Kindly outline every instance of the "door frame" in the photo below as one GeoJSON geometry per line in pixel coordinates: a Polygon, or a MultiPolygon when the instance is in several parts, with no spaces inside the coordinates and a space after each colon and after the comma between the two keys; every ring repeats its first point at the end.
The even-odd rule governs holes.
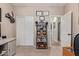
{"type": "MultiPolygon", "coordinates": [[[[63,15],[50,15],[50,19],[51,25],[52,26],[52,17],[63,17],[63,15]]],[[[52,27],[51,29],[51,41],[50,39],[51,42],[50,43],[52,48],[52,46],[53,41],[52,43],[53,38],[52,36],[53,36],[52,32],[53,34],[52,27]]],[[[60,40],[61,40],[61,39],[60,38],[60,40]]]]}
{"type": "MultiPolygon", "coordinates": [[[[34,20],[34,16],[32,16],[34,21],[33,22],[33,45],[32,46],[35,47],[34,43],[35,44],[35,41],[34,40],[35,40],[35,26],[34,26],[34,22],[36,21],[34,20]]],[[[16,18],[25,18],[26,16],[31,16],[31,15],[26,15],[26,16],[16,16],[16,18]]],[[[17,31],[17,26],[16,26],[16,31],[17,31]]],[[[16,44],[16,46],[20,46],[16,44]]],[[[17,35],[17,32],[16,32],[16,35],[17,35]]],[[[18,38],[16,37],[16,39],[18,38]]],[[[16,24],[17,25],[17,24],[16,24]]]]}
{"type": "Polygon", "coordinates": [[[73,12],[71,11],[68,12],[63,15],[70,13],[71,13],[71,48],[73,45],[73,12]]]}
{"type": "MultiPolygon", "coordinates": [[[[50,15],[50,21],[52,24],[52,17],[61,17],[62,20],[62,17],[66,14],[71,13],[71,35],[72,33],[71,38],[71,46],[73,46],[73,13],[74,12],[70,11],[68,12],[63,15],[50,15]]],[[[51,31],[51,45],[52,43],[52,38],[53,40],[52,35],[52,28],[51,31]]],[[[61,40],[61,39],[60,38],[60,40],[61,40]]]]}
{"type": "Polygon", "coordinates": [[[66,12],[63,16],[68,14],[71,13],[71,47],[73,47],[73,12],[71,11],[67,11],[69,12],[66,12]]]}

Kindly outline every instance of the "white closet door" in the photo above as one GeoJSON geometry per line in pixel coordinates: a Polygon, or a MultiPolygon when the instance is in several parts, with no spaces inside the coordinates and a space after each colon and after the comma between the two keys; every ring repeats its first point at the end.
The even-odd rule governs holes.
{"type": "Polygon", "coordinates": [[[33,37],[34,39],[33,35],[34,37],[34,21],[32,16],[26,16],[25,19],[25,30],[24,28],[25,32],[25,45],[33,45],[34,44],[33,41],[34,43],[33,37]]]}
{"type": "Polygon", "coordinates": [[[16,39],[17,37],[16,44],[19,45],[24,45],[24,37],[25,39],[24,34],[25,36],[24,31],[24,25],[25,27],[24,22],[25,18],[18,18],[20,17],[16,18],[16,39]]]}
{"type": "Polygon", "coordinates": [[[16,29],[17,35],[16,33],[17,39],[17,45],[28,45],[26,46],[30,45],[28,46],[33,46],[34,42],[33,44],[33,35],[34,37],[33,33],[34,35],[33,30],[34,32],[33,28],[34,30],[34,24],[33,26],[34,22],[33,24],[34,21],[32,16],[25,16],[27,17],[23,17],[19,18],[21,17],[17,18],[16,19],[16,29]]]}

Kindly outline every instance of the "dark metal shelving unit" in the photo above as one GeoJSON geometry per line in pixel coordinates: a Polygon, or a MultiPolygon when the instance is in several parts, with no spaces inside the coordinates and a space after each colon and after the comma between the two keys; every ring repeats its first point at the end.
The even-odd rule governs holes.
{"type": "Polygon", "coordinates": [[[47,28],[48,22],[40,21],[41,22],[36,21],[36,48],[39,49],[44,49],[48,48],[48,43],[47,32],[47,28]]]}

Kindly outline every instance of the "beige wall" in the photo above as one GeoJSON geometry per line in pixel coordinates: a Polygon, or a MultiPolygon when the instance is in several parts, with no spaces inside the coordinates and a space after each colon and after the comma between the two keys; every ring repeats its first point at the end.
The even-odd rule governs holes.
{"type": "Polygon", "coordinates": [[[7,3],[0,3],[0,7],[2,10],[2,22],[1,27],[2,25],[1,32],[2,35],[6,35],[8,37],[15,37],[16,35],[16,28],[15,23],[11,24],[13,23],[10,23],[9,19],[5,18],[5,13],[13,11],[15,12],[16,16],[23,16],[32,15],[32,16],[36,14],[36,10],[40,11],[39,10],[49,11],[50,13],[50,15],[63,15],[64,14],[64,10],[63,7],[41,7],[43,6],[35,7],[14,7],[11,5],[7,3]]]}
{"type": "Polygon", "coordinates": [[[34,7],[16,7],[12,8],[14,7],[9,4],[3,3],[1,4],[0,2],[0,7],[2,10],[2,23],[1,27],[2,25],[1,31],[2,29],[2,35],[7,35],[9,37],[15,37],[16,36],[15,33],[16,35],[15,30],[15,26],[16,28],[15,23],[11,24],[13,23],[10,23],[9,19],[5,18],[5,13],[10,12],[14,10],[14,11],[17,17],[18,16],[23,16],[32,15],[32,16],[36,14],[36,11],[44,10],[45,11],[49,11],[50,13],[50,15],[63,15],[68,12],[71,11],[73,12],[73,38],[78,32],[79,34],[79,27],[78,20],[78,16],[79,10],[78,12],[79,8],[79,5],[77,4],[66,4],[65,7],[59,7],[61,6],[55,7],[57,6],[53,7],[40,7],[42,6],[36,7],[38,6],[34,7]]]}
{"type": "MultiPolygon", "coordinates": [[[[64,13],[64,7],[59,7],[61,6],[56,7],[55,5],[55,7],[51,7],[41,6],[37,6],[31,7],[33,6],[25,7],[21,6],[23,7],[15,7],[14,9],[16,16],[22,16],[20,17],[25,16],[36,16],[36,11],[41,11],[39,10],[45,11],[49,11],[49,15],[63,15],[64,13]]],[[[49,48],[51,46],[51,42],[50,37],[51,39],[51,32],[49,24],[50,25],[49,23],[48,28],[49,26],[48,33],[49,31],[48,36],[48,40],[49,38],[48,43],[49,48]]],[[[48,17],[46,19],[50,20],[48,18],[48,17]]],[[[50,22],[50,21],[49,20],[49,22],[50,22]]]]}
{"type": "Polygon", "coordinates": [[[72,16],[73,20],[73,39],[74,37],[78,32],[79,34],[79,30],[78,17],[79,9],[78,8],[78,4],[76,3],[77,4],[73,3],[75,4],[67,4],[64,9],[65,9],[65,13],[69,12],[70,11],[74,12],[73,13],[73,18],[72,16]]]}
{"type": "Polygon", "coordinates": [[[63,15],[64,13],[64,8],[60,6],[56,7],[52,7],[40,6],[36,7],[38,6],[30,7],[31,6],[27,7],[15,7],[14,9],[17,17],[18,16],[23,16],[32,15],[32,16],[36,14],[36,11],[41,11],[39,10],[45,11],[49,11],[49,14],[52,15],[63,15]]]}
{"type": "Polygon", "coordinates": [[[15,23],[11,24],[13,23],[10,23],[9,19],[5,18],[5,13],[7,13],[13,11],[13,7],[9,4],[5,3],[0,3],[0,7],[2,10],[2,20],[1,24],[2,28],[1,29],[1,33],[2,35],[6,35],[8,37],[15,37],[15,23]]]}
{"type": "Polygon", "coordinates": [[[2,35],[7,35],[9,37],[15,37],[16,36],[15,33],[15,23],[13,24],[9,22],[9,19],[5,18],[5,13],[9,12],[14,10],[14,11],[16,15],[17,16],[21,16],[34,15],[36,14],[36,10],[40,11],[39,10],[49,11],[50,13],[50,15],[62,15],[70,11],[73,11],[73,32],[74,36],[73,34],[74,37],[76,33],[77,34],[79,31],[78,17],[78,12],[79,14],[78,9],[78,4],[68,4],[64,7],[59,7],[61,6],[55,7],[57,6],[53,7],[45,7],[47,6],[43,7],[45,6],[41,7],[43,6],[36,7],[38,6],[32,7],[14,7],[14,8],[9,4],[4,3],[5,4],[1,3],[3,4],[0,4],[0,8],[2,9],[2,26],[1,31],[2,29],[2,35]]]}

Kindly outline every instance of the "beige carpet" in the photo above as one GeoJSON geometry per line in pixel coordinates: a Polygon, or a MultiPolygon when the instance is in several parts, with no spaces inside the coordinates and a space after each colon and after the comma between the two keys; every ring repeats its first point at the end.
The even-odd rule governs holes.
{"type": "Polygon", "coordinates": [[[51,48],[47,49],[37,49],[33,47],[20,46],[19,46],[17,47],[16,48],[16,55],[14,56],[62,56],[62,48],[59,46],[52,46],[51,48]]]}

